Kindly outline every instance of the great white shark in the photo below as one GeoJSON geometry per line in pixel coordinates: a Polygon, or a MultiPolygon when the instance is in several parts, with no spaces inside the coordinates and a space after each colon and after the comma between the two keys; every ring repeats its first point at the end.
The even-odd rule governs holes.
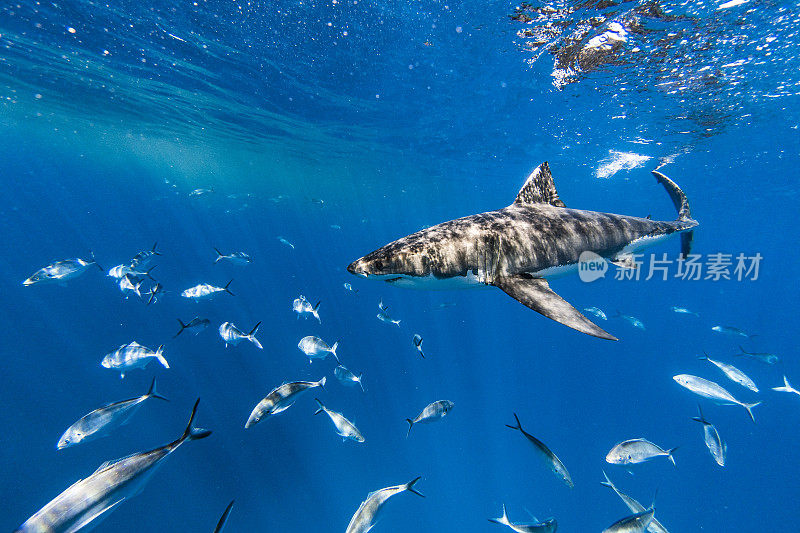
{"type": "Polygon", "coordinates": [[[544,162],[531,173],[512,204],[505,208],[455,219],[422,230],[392,242],[351,263],[347,268],[350,273],[404,287],[437,289],[476,286],[495,286],[526,306],[547,317],[583,333],[609,340],[618,340],[593,323],[551,289],[548,280],[577,270],[581,254],[589,251],[623,268],[635,268],[632,255],[673,235],[681,234],[681,253],[687,255],[690,251],[693,230],[698,224],[691,216],[688,200],[676,183],[658,171],[651,172],[665,188],[678,212],[678,217],[671,221],[659,221],[631,216],[567,208],[558,195],[548,163],[544,162]]]}

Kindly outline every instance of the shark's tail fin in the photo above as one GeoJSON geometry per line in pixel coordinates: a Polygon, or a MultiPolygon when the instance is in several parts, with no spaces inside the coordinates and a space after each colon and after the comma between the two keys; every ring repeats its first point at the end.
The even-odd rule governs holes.
{"type": "MultiPolygon", "coordinates": [[[[682,229],[688,229],[698,224],[691,218],[691,212],[688,200],[685,194],[675,182],[656,170],[652,171],[658,182],[662,184],[669,195],[678,213],[678,221],[682,229]]],[[[681,254],[684,258],[691,253],[691,248],[693,237],[693,231],[685,231],[681,236],[681,254]]]]}

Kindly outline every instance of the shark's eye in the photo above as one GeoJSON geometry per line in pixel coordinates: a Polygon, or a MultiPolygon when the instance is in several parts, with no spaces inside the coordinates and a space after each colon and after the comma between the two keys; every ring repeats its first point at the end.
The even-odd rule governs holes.
{"type": "Polygon", "coordinates": [[[383,269],[383,265],[382,261],[379,260],[375,262],[375,268],[379,270],[381,270],[383,269]]]}

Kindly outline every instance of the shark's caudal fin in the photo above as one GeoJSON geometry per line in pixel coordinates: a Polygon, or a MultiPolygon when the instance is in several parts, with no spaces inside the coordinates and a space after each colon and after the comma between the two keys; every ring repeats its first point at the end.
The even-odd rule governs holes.
{"type": "MultiPolygon", "coordinates": [[[[678,213],[678,221],[689,224],[689,228],[697,224],[692,220],[690,207],[686,195],[675,182],[661,173],[654,170],[652,173],[660,184],[662,184],[669,195],[678,213]]],[[[681,254],[684,258],[691,253],[691,249],[693,238],[693,231],[686,231],[681,234],[681,254]]]]}
{"type": "Polygon", "coordinates": [[[565,300],[552,291],[547,281],[541,278],[534,278],[528,275],[517,275],[510,277],[498,277],[493,280],[493,284],[510,296],[524,305],[543,315],[564,325],[583,333],[607,340],[619,340],[590,321],[565,300]]]}
{"type": "Polygon", "coordinates": [[[549,204],[556,207],[565,207],[564,202],[560,200],[547,162],[542,162],[529,176],[515,199],[514,204],[549,204]]]}

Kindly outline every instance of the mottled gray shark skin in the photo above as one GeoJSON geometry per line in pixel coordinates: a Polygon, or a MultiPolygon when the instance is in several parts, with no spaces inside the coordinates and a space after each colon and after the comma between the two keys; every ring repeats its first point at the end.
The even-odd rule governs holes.
{"type": "Polygon", "coordinates": [[[664,186],[679,213],[678,219],[671,221],[657,221],[646,218],[567,208],[558,196],[549,167],[546,161],[533,171],[511,205],[502,209],[451,220],[412,234],[390,243],[351,263],[347,268],[350,273],[383,280],[395,285],[433,289],[486,285],[498,287],[524,305],[567,326],[587,334],[610,340],[617,339],[590,321],[550,289],[547,280],[577,269],[581,253],[589,251],[624,267],[629,255],[682,231],[682,254],[689,254],[692,229],[699,224],[691,218],[688,200],[678,186],[663,174],[653,171],[654,177],[664,186]]]}

